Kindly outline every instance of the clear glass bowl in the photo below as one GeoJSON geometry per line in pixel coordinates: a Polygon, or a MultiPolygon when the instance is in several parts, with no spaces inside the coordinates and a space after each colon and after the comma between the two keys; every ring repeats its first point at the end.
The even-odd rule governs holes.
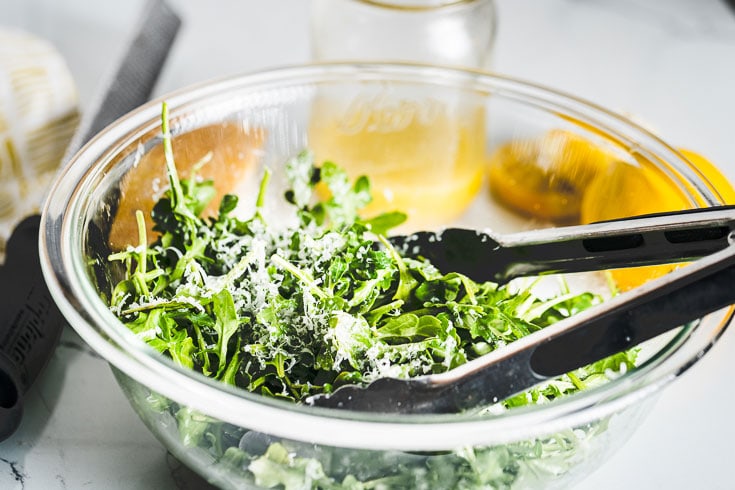
{"type": "MultiPolygon", "coordinates": [[[[650,406],[657,392],[702,357],[724,330],[733,311],[726,309],[643,345],[640,366],[598,387],[550,403],[494,413],[423,416],[368,414],[307,407],[251,394],[213,381],[197,373],[180,369],[137,339],[113,315],[102,298],[110,272],[103,266],[110,250],[108,237],[121,195],[121,182],[142,157],[160,144],[161,100],[154,101],[119,119],[83,148],[59,175],[44,209],[41,251],[44,272],[52,294],[72,326],[91,347],[109,361],[127,397],[146,425],[176,457],[216,485],[228,488],[361,488],[355,481],[381,482],[376,488],[564,488],[594,469],[629,437],[650,406]]],[[[329,64],[282,69],[203,84],[167,95],[173,138],[205,126],[235,123],[245,138],[256,128],[263,140],[248,151],[275,172],[273,182],[282,182],[284,161],[304,148],[313,147],[320,159],[339,153],[354,171],[377,175],[378,188],[388,205],[398,202],[414,206],[418,218],[408,226],[424,228],[456,224],[505,232],[553,225],[546,220],[515,214],[490,196],[485,177],[487,157],[508,140],[537,137],[555,129],[572,132],[616,153],[618,159],[648,166],[671,185],[686,207],[720,204],[717,193],[684,157],[653,135],[625,119],[579,99],[532,84],[490,74],[415,65],[329,64]],[[366,161],[348,162],[363,151],[371,155],[366,161]]],[[[595,199],[616,200],[618,195],[602,195],[595,199]]]]}

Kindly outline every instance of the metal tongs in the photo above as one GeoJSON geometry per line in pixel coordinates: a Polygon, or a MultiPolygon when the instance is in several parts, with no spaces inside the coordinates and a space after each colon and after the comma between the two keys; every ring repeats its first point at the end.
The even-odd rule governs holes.
{"type": "Polygon", "coordinates": [[[442,271],[457,271],[479,281],[490,280],[503,283],[515,277],[561,272],[576,272],[697,260],[688,265],[572,317],[561,321],[447,372],[408,379],[381,378],[364,387],[346,384],[328,395],[314,396],[307,401],[310,405],[360,411],[396,413],[448,413],[486,406],[528,389],[545,380],[556,377],[637,345],[672,329],[686,324],[735,302],[735,205],[656,214],[593,224],[527,232],[497,237],[472,230],[449,229],[439,233],[422,232],[392,240],[405,254],[429,258],[442,271]]]}

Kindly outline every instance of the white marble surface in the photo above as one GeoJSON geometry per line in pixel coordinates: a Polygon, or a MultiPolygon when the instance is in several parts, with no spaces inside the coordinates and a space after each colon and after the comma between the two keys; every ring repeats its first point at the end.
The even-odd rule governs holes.
{"type": "MultiPolygon", "coordinates": [[[[606,107],[635,115],[673,144],[696,149],[713,159],[731,179],[735,179],[735,12],[718,0],[498,0],[500,22],[494,66],[500,72],[535,81],[587,98],[606,107]]],[[[73,332],[67,331],[50,364],[26,400],[26,415],[18,432],[0,445],[0,488],[33,490],[90,488],[119,489],[153,488],[158,489],[192,488],[194,481],[173,461],[132,412],[105,363],[80,344],[73,332]]],[[[666,390],[641,428],[616,455],[578,486],[578,490],[631,488],[726,489],[735,487],[732,470],[735,436],[733,374],[735,370],[735,332],[729,330],[707,356],[666,390]]],[[[307,0],[172,0],[186,22],[156,92],[162,93],[204,79],[308,60],[307,0]]],[[[87,104],[102,76],[107,72],[141,1],[81,0],[0,0],[0,24],[22,25],[53,40],[67,58],[79,85],[83,104],[87,104]]]]}

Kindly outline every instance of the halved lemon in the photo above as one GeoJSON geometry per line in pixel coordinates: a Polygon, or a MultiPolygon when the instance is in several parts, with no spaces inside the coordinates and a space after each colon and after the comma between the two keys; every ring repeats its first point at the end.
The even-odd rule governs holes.
{"type": "Polygon", "coordinates": [[[714,192],[718,194],[724,204],[735,204],[735,188],[731,182],[725,176],[718,167],[713,164],[709,159],[698,153],[688,149],[680,148],[677,150],[688,159],[697,169],[705,179],[707,183],[714,192]]]}
{"type": "MultiPolygon", "coordinates": [[[[638,165],[617,161],[590,183],[583,200],[581,210],[581,219],[583,223],[620,218],[635,215],[685,209],[691,206],[682,189],[658,170],[654,165],[642,158],[638,158],[638,165]]],[[[714,164],[700,155],[687,150],[680,150],[699,170],[715,191],[728,203],[735,203],[735,190],[732,185],[714,164]]],[[[674,264],[621,269],[611,271],[612,277],[620,291],[628,290],[667,273],[679,266],[674,264]]]]}
{"type": "Polygon", "coordinates": [[[572,223],[578,221],[585,189],[594,178],[605,170],[615,158],[614,154],[579,135],[567,130],[551,130],[541,138],[512,140],[498,148],[490,157],[489,168],[490,191],[495,198],[503,204],[523,214],[557,223],[572,223]]]}
{"type": "MultiPolygon", "coordinates": [[[[560,224],[587,223],[621,218],[636,215],[685,209],[692,205],[685,193],[686,189],[678,185],[657,166],[638,154],[632,154],[636,163],[625,162],[612,152],[579,135],[567,130],[552,130],[540,138],[511,140],[500,147],[490,156],[489,179],[492,195],[504,205],[522,214],[560,224]]],[[[680,149],[681,153],[694,164],[710,188],[727,204],[735,204],[735,188],[711,161],[692,150],[680,149]]],[[[627,290],[671,271],[677,265],[664,265],[615,270],[610,273],[619,290],[627,290]]]]}

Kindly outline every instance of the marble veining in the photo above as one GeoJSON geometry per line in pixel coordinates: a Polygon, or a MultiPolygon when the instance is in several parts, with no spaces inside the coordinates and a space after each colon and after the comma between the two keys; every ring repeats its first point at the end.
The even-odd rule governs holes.
{"type": "Polygon", "coordinates": [[[28,476],[24,473],[22,465],[15,461],[13,461],[0,457],[0,462],[7,466],[7,477],[15,481],[19,488],[25,488],[25,481],[28,476]]]}

